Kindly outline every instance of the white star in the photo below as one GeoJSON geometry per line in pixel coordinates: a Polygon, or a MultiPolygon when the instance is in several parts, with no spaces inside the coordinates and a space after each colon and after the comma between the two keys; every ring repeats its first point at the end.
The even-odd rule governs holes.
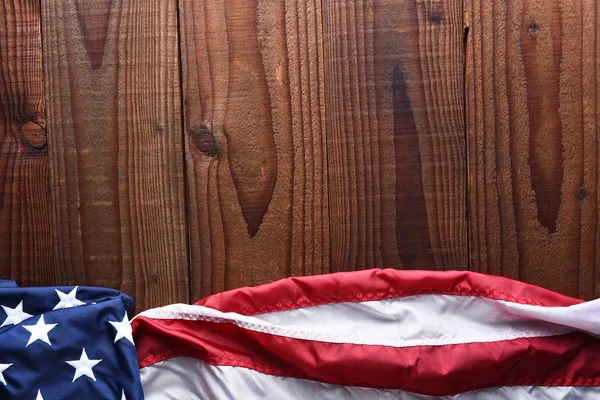
{"type": "Polygon", "coordinates": [[[134,343],[132,335],[132,328],[126,312],[121,322],[109,321],[117,331],[115,337],[114,343],[123,338],[129,340],[132,344],[134,343]]]}
{"type": "Polygon", "coordinates": [[[122,393],[121,400],[127,400],[125,396],[124,389],[122,389],[122,393]]]}
{"type": "Polygon", "coordinates": [[[83,348],[81,356],[79,360],[65,361],[70,365],[76,369],[72,382],[84,375],[89,377],[93,380],[96,381],[92,368],[102,361],[102,359],[94,360],[89,359],[86,353],[85,348],[83,348]]]}
{"type": "Polygon", "coordinates": [[[43,398],[40,390],[39,389],[35,400],[44,400],[43,398]]]}
{"type": "Polygon", "coordinates": [[[72,291],[66,294],[56,289],[55,290],[60,299],[60,300],[57,304],[53,309],[54,310],[60,309],[69,308],[85,305],[85,303],[81,301],[76,298],[76,294],[78,287],[74,287],[72,291]]]}
{"type": "Polygon", "coordinates": [[[26,329],[31,333],[31,335],[27,344],[26,347],[38,340],[41,340],[51,346],[51,343],[48,336],[48,332],[58,325],[56,323],[52,324],[46,324],[44,320],[43,314],[35,325],[23,326],[26,329]]]}
{"type": "Polygon", "coordinates": [[[32,317],[30,314],[23,312],[23,300],[14,308],[10,308],[6,306],[2,306],[2,307],[7,315],[7,317],[4,321],[0,326],[3,327],[9,325],[15,325],[20,323],[32,317]]]}
{"type": "Polygon", "coordinates": [[[3,375],[3,372],[11,366],[14,365],[11,363],[9,364],[0,364],[0,382],[1,382],[5,385],[7,385],[6,381],[3,375]]]}

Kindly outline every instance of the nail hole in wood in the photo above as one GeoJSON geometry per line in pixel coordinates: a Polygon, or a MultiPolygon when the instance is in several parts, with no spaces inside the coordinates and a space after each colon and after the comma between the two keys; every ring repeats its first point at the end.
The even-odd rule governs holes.
{"type": "Polygon", "coordinates": [[[429,13],[429,20],[434,23],[436,24],[440,24],[442,19],[440,13],[436,10],[434,10],[429,13]]]}
{"type": "Polygon", "coordinates": [[[583,201],[587,196],[587,192],[585,188],[583,186],[579,188],[577,194],[577,198],[579,202],[583,201]]]}
{"type": "Polygon", "coordinates": [[[537,33],[539,29],[538,25],[534,22],[531,22],[528,26],[528,31],[530,36],[531,36],[534,40],[537,35],[537,33]]]}

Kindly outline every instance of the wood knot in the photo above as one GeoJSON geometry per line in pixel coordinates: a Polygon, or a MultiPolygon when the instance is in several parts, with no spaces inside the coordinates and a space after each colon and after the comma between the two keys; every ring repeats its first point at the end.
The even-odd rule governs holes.
{"type": "Polygon", "coordinates": [[[216,155],[217,150],[217,146],[215,137],[211,134],[207,132],[203,132],[196,135],[194,139],[196,147],[202,152],[211,155],[216,155]]]}
{"type": "Polygon", "coordinates": [[[41,125],[34,121],[30,121],[23,124],[21,129],[23,137],[26,143],[31,147],[40,150],[45,148],[47,144],[47,137],[45,128],[41,126],[41,125]]]}
{"type": "Polygon", "coordinates": [[[585,188],[585,187],[582,186],[578,189],[577,194],[577,198],[579,202],[583,201],[587,196],[587,192],[585,188]]]}
{"type": "Polygon", "coordinates": [[[429,19],[432,23],[439,24],[441,23],[442,18],[440,14],[437,10],[432,10],[429,14],[429,19]]]}
{"type": "Polygon", "coordinates": [[[539,27],[535,22],[531,22],[528,26],[528,32],[532,39],[535,39],[537,35],[539,28],[539,27]]]}

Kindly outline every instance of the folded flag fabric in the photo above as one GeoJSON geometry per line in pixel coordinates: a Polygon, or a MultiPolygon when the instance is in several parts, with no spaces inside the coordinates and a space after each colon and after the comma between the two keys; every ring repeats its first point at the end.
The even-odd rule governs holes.
{"type": "Polygon", "coordinates": [[[133,300],[128,296],[115,290],[90,287],[55,287],[19,288],[12,281],[0,281],[0,399],[39,400],[87,399],[134,400],[143,400],[137,357],[128,316],[133,310],[133,300]]]}
{"type": "Polygon", "coordinates": [[[210,296],[192,305],[176,304],[143,312],[132,320],[145,399],[411,399],[507,400],[534,399],[600,399],[600,305],[598,301],[585,302],[513,280],[469,272],[396,271],[398,270],[372,270],[288,279],[253,288],[244,288],[210,296]]]}

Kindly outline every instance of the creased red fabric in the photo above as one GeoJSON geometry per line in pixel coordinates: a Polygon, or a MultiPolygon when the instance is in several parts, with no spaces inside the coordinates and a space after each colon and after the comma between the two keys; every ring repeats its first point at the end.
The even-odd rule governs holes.
{"type": "Polygon", "coordinates": [[[200,300],[196,304],[220,310],[224,312],[234,312],[245,315],[250,315],[337,302],[355,302],[403,297],[421,294],[440,294],[482,296],[493,299],[510,301],[523,304],[550,306],[567,306],[584,302],[582,300],[573,298],[536,286],[502,277],[493,276],[467,271],[415,271],[387,269],[373,269],[367,270],[302,277],[285,278],[276,282],[255,287],[246,287],[212,295],[200,300]]]}
{"type": "Polygon", "coordinates": [[[267,374],[316,380],[332,384],[406,390],[411,392],[438,396],[491,387],[510,385],[559,386],[587,386],[600,384],[600,340],[582,333],[485,343],[476,343],[435,346],[419,346],[399,348],[375,345],[338,344],[296,339],[247,330],[231,324],[202,321],[172,320],[153,320],[142,317],[134,320],[135,336],[141,368],[166,359],[178,356],[194,357],[213,365],[237,366],[252,369],[267,374]]]}

